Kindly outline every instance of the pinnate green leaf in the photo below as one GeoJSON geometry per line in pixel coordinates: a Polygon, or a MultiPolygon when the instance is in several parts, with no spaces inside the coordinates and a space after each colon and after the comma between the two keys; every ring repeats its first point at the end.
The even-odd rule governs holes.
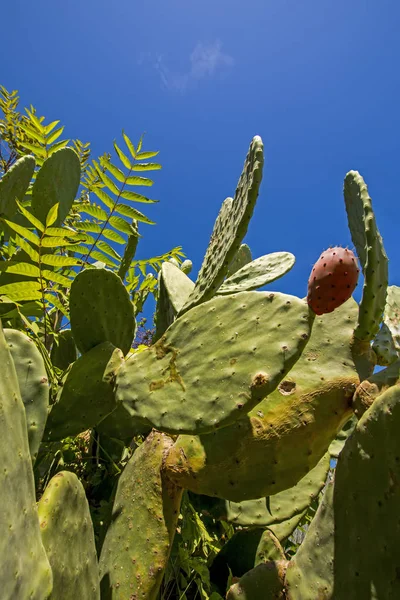
{"type": "Polygon", "coordinates": [[[41,262],[48,265],[55,266],[70,266],[81,265],[82,261],[73,257],[67,256],[47,254],[41,255],[41,262]]]}
{"type": "Polygon", "coordinates": [[[46,229],[47,229],[46,233],[48,233],[48,228],[49,228],[54,224],[57,219],[59,206],[59,203],[56,203],[50,208],[46,218],[46,229]]]}
{"type": "Polygon", "coordinates": [[[41,298],[41,294],[40,285],[38,282],[24,281],[26,282],[17,282],[0,286],[0,295],[4,295],[8,296],[12,300],[17,301],[21,301],[36,300],[41,298]]]}
{"type": "Polygon", "coordinates": [[[38,237],[38,236],[28,229],[24,227],[12,222],[5,219],[2,220],[8,225],[8,227],[17,233],[22,237],[27,239],[28,240],[32,243],[38,246],[40,245],[40,241],[38,237]]]}

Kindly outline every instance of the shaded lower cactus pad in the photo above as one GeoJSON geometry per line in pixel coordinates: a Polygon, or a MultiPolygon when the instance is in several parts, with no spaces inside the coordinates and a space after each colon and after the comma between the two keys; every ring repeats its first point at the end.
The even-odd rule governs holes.
{"type": "Polygon", "coordinates": [[[398,509],[400,502],[400,451],[399,440],[400,418],[400,386],[393,386],[378,397],[360,420],[339,457],[334,482],[329,484],[323,500],[300,548],[287,570],[286,585],[288,600],[314,600],[319,597],[335,600],[358,600],[362,598],[400,598],[400,580],[398,571],[400,562],[400,523],[398,517],[398,509]]]}
{"type": "Polygon", "coordinates": [[[29,445],[32,461],[35,461],[43,435],[47,419],[49,400],[49,385],[45,365],[42,357],[33,340],[20,331],[12,329],[4,329],[4,334],[11,353],[16,370],[21,396],[25,408],[29,445]]]}
{"type": "Polygon", "coordinates": [[[273,391],[301,354],[309,338],[313,318],[305,302],[293,296],[277,293],[245,292],[233,295],[217,297],[195,308],[175,321],[156,344],[132,356],[122,367],[117,376],[117,400],[122,403],[131,415],[160,430],[171,433],[190,432],[209,432],[234,422],[259,403],[262,398],[273,391]]]}
{"type": "Polygon", "coordinates": [[[50,595],[52,588],[52,572],[41,539],[35,494],[34,479],[29,447],[24,405],[21,399],[14,363],[0,324],[0,359],[1,369],[0,392],[0,460],[1,464],[0,475],[1,502],[0,521],[0,566],[1,598],[5,600],[42,600],[50,595]]]}
{"type": "Polygon", "coordinates": [[[225,595],[230,572],[233,577],[240,577],[259,564],[267,561],[278,560],[285,560],[285,556],[282,548],[276,537],[268,529],[259,528],[248,530],[244,529],[236,532],[222,548],[213,561],[210,567],[210,582],[215,585],[219,593],[223,596],[225,595]]]}
{"type": "Polygon", "coordinates": [[[71,329],[65,329],[58,334],[56,339],[53,344],[51,352],[51,359],[53,365],[63,371],[65,371],[77,358],[77,351],[71,329]]]}
{"type": "Polygon", "coordinates": [[[242,173],[237,186],[233,200],[229,197],[225,200],[215,223],[209,244],[193,290],[182,310],[182,313],[213,297],[228,271],[230,264],[234,258],[246,233],[256,202],[262,177],[262,172],[264,159],[263,154],[263,144],[260,136],[255,136],[251,142],[242,173]]]}
{"type": "Polygon", "coordinates": [[[76,435],[90,428],[94,427],[109,415],[117,406],[113,389],[113,384],[118,370],[123,362],[123,356],[121,351],[108,342],[100,344],[83,355],[74,363],[63,379],[63,384],[56,403],[52,407],[46,424],[45,437],[46,441],[60,440],[66,437],[76,435]]]}
{"type": "Polygon", "coordinates": [[[332,313],[315,318],[310,339],[300,358],[275,391],[262,401],[248,414],[230,426],[200,437],[183,435],[178,437],[165,462],[170,474],[177,483],[194,492],[227,499],[236,502],[273,495],[292,487],[316,465],[328,449],[329,445],[351,415],[351,400],[359,380],[352,356],[352,344],[354,325],[357,320],[358,308],[355,300],[351,300],[332,313]]]}
{"type": "MultiPolygon", "coordinates": [[[[214,518],[227,521],[237,526],[248,527],[270,527],[275,524],[287,522],[285,534],[289,527],[289,521],[297,522],[296,517],[301,518],[305,509],[316,499],[325,484],[330,464],[330,454],[326,453],[316,466],[312,469],[293,487],[268,497],[240,502],[234,502],[210,497],[193,495],[193,503],[201,512],[214,518]]],[[[285,538],[293,531],[289,530],[285,538]]],[[[277,536],[281,542],[283,537],[277,536]]]]}
{"type": "Polygon", "coordinates": [[[295,262],[295,256],[288,252],[275,252],[258,258],[247,264],[237,271],[223,282],[217,292],[219,294],[229,294],[258,289],[272,282],[286,274],[293,266],[295,262]]]}
{"type": "Polygon", "coordinates": [[[124,470],[119,480],[113,510],[112,519],[103,544],[99,565],[101,582],[101,596],[103,600],[126,600],[132,598],[142,598],[146,600],[156,600],[169,556],[179,515],[182,490],[163,477],[161,472],[164,456],[173,441],[169,437],[153,431],[134,453],[124,470]]]}
{"type": "Polygon", "coordinates": [[[287,561],[282,560],[280,561],[270,561],[259,565],[242,576],[239,581],[231,586],[226,596],[227,600],[286,600],[284,585],[284,579],[287,566],[287,561]]]}
{"type": "Polygon", "coordinates": [[[78,274],[72,283],[69,302],[72,333],[78,350],[83,353],[105,341],[110,342],[127,354],[135,337],[136,325],[133,306],[128,293],[121,280],[115,273],[106,269],[88,268],[78,274]]]}
{"type": "Polygon", "coordinates": [[[50,481],[38,505],[41,536],[53,572],[53,591],[49,600],[75,600],[79,599],[92,600],[100,600],[100,591],[98,567],[93,528],[89,507],[82,484],[73,472],[63,471],[56,474],[50,481]]]}

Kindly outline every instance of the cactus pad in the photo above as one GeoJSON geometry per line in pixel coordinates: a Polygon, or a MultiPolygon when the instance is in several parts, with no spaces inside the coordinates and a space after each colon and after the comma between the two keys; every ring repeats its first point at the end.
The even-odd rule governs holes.
{"type": "Polygon", "coordinates": [[[372,202],[369,196],[367,187],[361,175],[356,171],[351,171],[345,176],[344,187],[344,195],[350,231],[359,256],[364,276],[364,283],[362,297],[360,304],[358,324],[355,331],[355,337],[359,340],[368,342],[372,340],[378,332],[385,306],[388,277],[388,260],[383,245],[382,239],[377,228],[372,207],[372,202]]]}
{"type": "Polygon", "coordinates": [[[161,268],[161,272],[164,284],[170,301],[175,313],[178,313],[182,308],[187,299],[194,288],[194,283],[183,271],[170,262],[164,262],[161,268]]]}
{"type": "Polygon", "coordinates": [[[48,158],[44,162],[37,174],[32,190],[32,197],[31,208],[33,215],[43,223],[45,223],[48,212],[55,204],[59,203],[57,218],[54,224],[56,226],[60,226],[68,214],[75,199],[79,187],[81,171],[80,162],[77,153],[71,148],[65,147],[56,151],[48,158]]]}
{"type": "Polygon", "coordinates": [[[156,600],[165,569],[167,564],[179,514],[182,491],[162,476],[161,471],[164,456],[172,442],[167,436],[153,431],[134,453],[124,470],[119,480],[113,510],[112,521],[106,535],[102,549],[99,564],[101,583],[101,596],[103,600],[126,600],[130,598],[144,598],[148,600],[156,600]]]}
{"type": "Polygon", "coordinates": [[[0,567],[1,597],[5,600],[42,600],[50,595],[52,588],[52,572],[41,539],[35,494],[34,479],[28,441],[25,411],[21,398],[14,364],[0,324],[0,358],[1,370],[0,393],[0,461],[2,466],[0,470],[0,484],[2,503],[0,514],[0,567]]]}
{"type": "Polygon", "coordinates": [[[123,403],[130,414],[160,430],[172,433],[189,432],[209,432],[229,424],[241,417],[274,390],[299,357],[309,338],[312,321],[307,305],[296,297],[278,293],[245,292],[233,295],[218,297],[193,309],[187,314],[177,319],[155,345],[131,357],[123,366],[117,376],[117,400],[123,403]],[[203,352],[208,360],[198,360],[203,352]]]}
{"type": "Polygon", "coordinates": [[[46,441],[60,440],[66,437],[76,435],[87,429],[95,426],[109,415],[117,407],[113,390],[113,384],[116,373],[123,362],[123,356],[120,350],[115,348],[110,342],[104,342],[80,357],[72,366],[64,378],[62,387],[56,403],[52,407],[47,422],[45,434],[46,441]]]}
{"type": "Polygon", "coordinates": [[[210,567],[210,582],[214,584],[221,595],[225,595],[228,580],[231,572],[233,577],[240,577],[259,564],[263,562],[275,560],[285,560],[285,556],[282,548],[276,537],[268,530],[261,528],[247,530],[238,530],[224,545],[213,561],[210,567]]]}
{"type": "Polygon", "coordinates": [[[19,331],[11,329],[4,329],[4,334],[12,356],[16,371],[22,400],[24,404],[25,408],[29,445],[32,461],[35,461],[43,435],[47,418],[49,401],[49,387],[45,365],[42,357],[33,340],[23,333],[19,331]]]}
{"type": "Polygon", "coordinates": [[[244,266],[252,261],[252,257],[250,247],[246,244],[241,244],[237,252],[229,266],[227,273],[227,277],[231,276],[244,266]]]}
{"type": "Polygon", "coordinates": [[[89,268],[78,274],[72,283],[69,302],[72,333],[78,350],[83,353],[105,341],[111,342],[125,354],[130,350],[135,334],[136,326],[133,307],[127,291],[119,277],[109,270],[89,268]]]}
{"type": "Polygon", "coordinates": [[[400,468],[398,434],[400,425],[400,387],[394,386],[377,398],[369,410],[363,415],[339,457],[334,481],[328,486],[323,500],[300,548],[288,568],[286,577],[288,600],[314,600],[318,597],[352,600],[364,598],[400,598],[400,580],[398,576],[398,567],[400,560],[398,507],[400,502],[400,468]]]}
{"type": "Polygon", "coordinates": [[[75,600],[79,599],[92,600],[100,600],[100,590],[97,559],[92,522],[88,504],[83,486],[75,474],[68,471],[63,471],[56,474],[50,481],[38,505],[40,528],[42,539],[53,572],[53,591],[49,600],[75,600]]]}
{"type": "Polygon", "coordinates": [[[239,180],[233,201],[230,197],[224,201],[214,227],[208,248],[196,281],[195,288],[182,309],[182,313],[211,298],[219,287],[228,271],[230,264],[234,258],[246,233],[256,202],[262,177],[263,159],[263,145],[260,136],[255,136],[252,141],[245,163],[243,172],[239,180]]]}
{"type": "Polygon", "coordinates": [[[0,181],[0,215],[12,220],[17,210],[16,199],[22,201],[29,186],[35,167],[35,159],[31,156],[24,156],[15,162],[7,172],[3,176],[0,181]]]}
{"type": "Polygon", "coordinates": [[[228,591],[226,598],[228,600],[286,600],[286,596],[284,586],[284,580],[287,564],[285,559],[280,561],[270,561],[259,565],[242,576],[238,582],[233,584],[228,591]]]}
{"type": "Polygon", "coordinates": [[[293,266],[295,262],[295,258],[293,254],[286,252],[276,252],[261,257],[247,264],[237,271],[223,282],[217,292],[219,294],[229,294],[244,291],[254,290],[272,282],[286,274],[293,266]]]}
{"type": "Polygon", "coordinates": [[[351,415],[351,399],[359,381],[352,355],[353,328],[357,318],[358,308],[355,300],[351,300],[333,312],[315,319],[310,340],[298,361],[276,389],[247,415],[232,425],[202,437],[180,435],[165,461],[169,476],[182,486],[196,493],[223,498],[236,502],[273,495],[292,487],[314,467],[328,450],[328,446],[351,415]]]}
{"type": "Polygon", "coordinates": [[[77,358],[77,351],[71,329],[65,329],[58,334],[51,351],[51,359],[53,365],[63,371],[65,371],[77,358]]]}

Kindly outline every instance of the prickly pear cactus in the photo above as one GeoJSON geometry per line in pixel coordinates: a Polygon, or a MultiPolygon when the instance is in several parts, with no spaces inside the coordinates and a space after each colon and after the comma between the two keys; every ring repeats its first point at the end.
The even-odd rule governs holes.
{"type": "Polygon", "coordinates": [[[280,561],[271,561],[260,564],[241,577],[240,580],[232,585],[229,590],[226,597],[227,600],[286,600],[284,585],[284,581],[287,564],[285,559],[280,561]]]}
{"type": "Polygon", "coordinates": [[[51,360],[53,365],[63,371],[65,371],[77,358],[77,349],[70,329],[66,329],[57,334],[57,337],[53,344],[51,352],[51,360]]]}
{"type": "Polygon", "coordinates": [[[305,302],[293,296],[261,292],[245,292],[233,295],[217,297],[191,310],[188,314],[178,318],[157,343],[127,360],[117,375],[116,396],[132,416],[162,431],[173,433],[207,433],[230,424],[243,416],[266,396],[273,391],[301,354],[309,338],[313,318],[305,302]],[[208,360],[199,360],[203,352],[208,360]]]}
{"type": "Polygon", "coordinates": [[[226,294],[237,293],[243,291],[248,291],[257,289],[274,281],[286,274],[293,266],[295,262],[295,258],[293,254],[286,252],[276,252],[261,257],[245,265],[225,280],[218,290],[216,294],[226,294]]]}
{"type": "Polygon", "coordinates": [[[130,349],[135,335],[136,327],[133,306],[128,293],[121,280],[118,276],[109,270],[89,268],[79,273],[72,283],[69,301],[70,305],[70,311],[71,327],[76,346],[81,353],[85,352],[106,341],[121,349],[125,356],[130,349]]]}
{"type": "Polygon", "coordinates": [[[11,329],[4,329],[4,336],[9,347],[16,370],[21,397],[25,407],[29,446],[33,463],[36,458],[43,435],[47,419],[49,400],[49,385],[46,370],[43,359],[32,339],[23,333],[19,331],[11,329]]]}
{"type": "Polygon", "coordinates": [[[377,357],[377,364],[384,366],[388,366],[400,357],[400,288],[397,286],[388,286],[386,302],[382,325],[380,330],[373,341],[372,347],[377,357]]]}
{"type": "Polygon", "coordinates": [[[361,264],[364,276],[364,282],[362,298],[360,303],[358,324],[355,333],[355,338],[361,341],[370,342],[378,332],[380,326],[385,305],[388,279],[388,261],[381,237],[376,224],[371,201],[366,184],[360,174],[356,171],[351,171],[345,176],[344,187],[344,195],[349,227],[361,264]]]}
{"type": "Polygon", "coordinates": [[[290,535],[308,507],[318,496],[325,484],[330,464],[330,453],[326,453],[316,466],[312,469],[293,487],[282,491],[273,496],[245,501],[237,503],[215,498],[201,497],[194,497],[194,503],[197,504],[202,513],[217,519],[225,520],[237,526],[246,527],[267,527],[273,531],[276,524],[281,526],[277,528],[278,534],[274,533],[280,542],[290,535]]]}
{"type": "Polygon", "coordinates": [[[260,136],[255,136],[252,141],[245,163],[243,172],[239,180],[233,200],[229,197],[224,201],[214,227],[208,248],[198,275],[194,289],[181,311],[183,313],[197,305],[211,298],[219,287],[228,271],[230,264],[234,258],[246,233],[256,202],[262,177],[263,161],[263,145],[260,136]]]}
{"type": "Polygon", "coordinates": [[[56,402],[52,407],[48,419],[44,437],[46,441],[60,440],[66,437],[76,435],[89,428],[94,427],[109,415],[113,411],[117,409],[117,405],[113,389],[116,373],[123,363],[123,353],[109,342],[105,342],[93,348],[79,358],[72,366],[63,379],[63,383],[56,402]]]}
{"type": "Polygon", "coordinates": [[[38,505],[40,528],[42,539],[53,572],[53,591],[49,600],[74,600],[78,599],[93,600],[100,600],[100,589],[97,558],[92,521],[84,489],[80,481],[73,472],[63,471],[56,474],[49,483],[38,505]]]}
{"type": "Polygon", "coordinates": [[[80,163],[77,153],[71,148],[65,147],[56,151],[48,158],[44,162],[37,174],[32,190],[32,195],[31,210],[34,216],[44,224],[49,211],[54,205],[58,203],[58,211],[56,220],[53,226],[60,226],[68,214],[76,197],[80,181],[81,170],[80,163]]]}
{"type": "Polygon", "coordinates": [[[50,595],[52,588],[52,572],[41,539],[35,494],[34,479],[29,449],[25,410],[21,398],[13,360],[0,323],[0,358],[1,370],[0,393],[0,461],[2,466],[0,470],[0,484],[2,503],[0,514],[0,567],[1,597],[5,600],[43,600],[50,595]]]}
{"type": "Polygon", "coordinates": [[[4,216],[8,219],[13,219],[17,210],[16,199],[22,201],[30,183],[35,167],[35,159],[31,156],[24,156],[15,162],[7,172],[3,176],[0,181],[0,215],[4,216]]]}
{"type": "Polygon", "coordinates": [[[350,300],[333,312],[316,318],[313,327],[310,340],[298,361],[273,392],[245,416],[232,425],[219,430],[212,434],[199,436],[179,436],[166,460],[166,467],[171,477],[184,487],[196,493],[223,498],[236,502],[273,495],[285,489],[292,487],[314,467],[326,452],[330,444],[352,413],[351,400],[359,380],[352,354],[352,343],[354,327],[357,321],[358,307],[354,300],[350,300]]]}
{"type": "Polygon", "coordinates": [[[178,267],[169,261],[163,263],[158,278],[158,299],[156,313],[156,331],[153,340],[154,342],[160,339],[168,327],[172,324],[175,319],[177,314],[182,308],[194,287],[194,282],[178,267]]]}
{"type": "Polygon", "coordinates": [[[250,248],[247,244],[241,244],[238,250],[229,266],[227,273],[228,278],[231,276],[244,266],[252,261],[252,256],[250,248]]]}
{"type": "Polygon", "coordinates": [[[154,431],[135,452],[125,468],[119,480],[113,510],[112,520],[106,535],[102,549],[99,564],[101,583],[101,596],[103,600],[126,600],[130,598],[143,598],[147,600],[156,600],[170,552],[179,514],[182,491],[164,477],[161,471],[165,455],[172,442],[169,437],[154,431]]]}
{"type": "Polygon", "coordinates": [[[379,396],[360,420],[339,457],[334,481],[327,488],[324,498],[301,546],[287,570],[286,587],[288,600],[314,600],[318,597],[335,600],[358,600],[362,598],[400,598],[400,580],[398,576],[398,567],[400,560],[398,508],[400,500],[400,467],[398,433],[400,425],[400,387],[395,385],[379,396]]]}
{"type": "Polygon", "coordinates": [[[268,529],[258,528],[256,529],[245,529],[237,531],[222,548],[213,561],[210,567],[210,579],[220,594],[224,596],[226,592],[227,584],[230,573],[234,577],[240,577],[259,564],[272,560],[285,560],[285,555],[281,546],[277,538],[268,529]]]}

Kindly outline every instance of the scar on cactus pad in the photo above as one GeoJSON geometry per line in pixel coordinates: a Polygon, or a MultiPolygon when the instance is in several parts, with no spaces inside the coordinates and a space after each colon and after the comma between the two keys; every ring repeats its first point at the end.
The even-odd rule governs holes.
{"type": "Polygon", "coordinates": [[[307,302],[311,309],[318,315],[329,313],[333,311],[340,306],[350,298],[357,285],[359,270],[357,259],[353,252],[347,248],[337,247],[332,247],[323,252],[313,268],[308,281],[308,289],[307,302]]]}

